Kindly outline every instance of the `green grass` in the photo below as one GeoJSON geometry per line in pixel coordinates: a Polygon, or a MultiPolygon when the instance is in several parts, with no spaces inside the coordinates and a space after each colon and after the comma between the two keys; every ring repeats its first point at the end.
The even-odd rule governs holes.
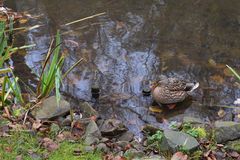
{"type": "Polygon", "coordinates": [[[21,155],[24,160],[32,160],[32,159],[29,154],[29,151],[32,151],[38,155],[41,155],[46,152],[45,150],[40,148],[37,137],[25,132],[19,132],[15,131],[10,137],[0,137],[0,159],[9,160],[17,159],[16,158],[16,156],[21,155]]]}
{"type": "Polygon", "coordinates": [[[37,136],[32,135],[26,132],[18,132],[16,131],[11,133],[13,134],[9,137],[1,137],[0,140],[0,159],[7,160],[13,160],[17,158],[15,157],[21,155],[23,160],[31,160],[33,159],[29,153],[33,152],[37,158],[34,160],[39,160],[43,159],[44,155],[49,155],[47,159],[52,160],[101,160],[102,155],[101,152],[97,151],[93,152],[87,152],[89,153],[84,152],[84,145],[80,142],[74,142],[76,143],[65,141],[61,143],[60,142],[60,147],[56,150],[51,153],[50,153],[45,149],[41,147],[39,141],[39,137],[37,136]],[[83,152],[78,156],[73,155],[74,151],[74,150],[79,149],[83,152]]]}
{"type": "Polygon", "coordinates": [[[49,160],[83,160],[100,160],[102,159],[102,155],[101,152],[97,151],[93,152],[89,152],[87,153],[83,151],[84,147],[84,145],[83,144],[79,142],[80,143],[73,143],[66,141],[65,141],[61,143],[59,149],[55,151],[50,155],[49,160]],[[78,156],[73,155],[74,151],[75,150],[79,150],[79,149],[83,152],[78,156]]]}

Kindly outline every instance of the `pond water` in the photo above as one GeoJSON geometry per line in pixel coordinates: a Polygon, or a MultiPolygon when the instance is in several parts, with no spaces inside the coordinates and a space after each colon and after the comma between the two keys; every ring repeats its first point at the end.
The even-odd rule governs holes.
{"type": "MultiPolygon", "coordinates": [[[[41,25],[40,27],[23,34],[26,44],[36,43],[36,47],[27,51],[27,55],[13,57],[16,72],[21,78],[33,77],[34,73],[39,73],[51,40],[56,33],[57,29],[61,29],[63,44],[62,48],[66,55],[65,70],[80,58],[84,58],[86,61],[73,70],[64,81],[63,93],[75,100],[84,100],[93,104],[103,117],[115,117],[123,120],[133,132],[139,133],[140,127],[146,123],[162,126],[158,120],[162,117],[172,120],[178,120],[185,116],[193,115],[208,120],[218,119],[217,112],[219,108],[215,105],[233,105],[234,100],[240,97],[239,84],[235,78],[231,76],[225,66],[225,63],[239,70],[240,66],[240,4],[240,0],[227,1],[211,0],[207,1],[199,0],[137,0],[133,1],[123,0],[91,0],[87,1],[81,0],[20,0],[8,2],[14,4],[17,11],[26,11],[34,17],[26,25],[32,26],[41,25]],[[152,103],[152,97],[142,95],[142,82],[146,80],[156,80],[162,74],[172,77],[173,76],[180,77],[189,81],[200,81],[200,87],[193,97],[194,101],[189,104],[183,104],[179,109],[168,111],[155,115],[150,114],[148,108],[152,103]],[[95,82],[99,83],[101,92],[98,100],[91,98],[91,87],[95,82]],[[67,26],[63,25],[69,22],[96,14],[106,11],[104,15],[67,26]]],[[[34,79],[30,78],[27,83],[35,85],[34,79]]],[[[230,114],[223,118],[228,119],[235,118],[230,114]]],[[[227,110],[229,114],[233,110],[227,110]]]]}

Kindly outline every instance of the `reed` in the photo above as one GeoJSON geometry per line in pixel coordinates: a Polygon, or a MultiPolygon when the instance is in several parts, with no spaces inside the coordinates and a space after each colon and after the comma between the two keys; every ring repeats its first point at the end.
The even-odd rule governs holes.
{"type": "Polygon", "coordinates": [[[226,65],[231,72],[239,79],[237,80],[240,80],[240,76],[237,72],[236,70],[231,67],[227,65],[226,65]]]}

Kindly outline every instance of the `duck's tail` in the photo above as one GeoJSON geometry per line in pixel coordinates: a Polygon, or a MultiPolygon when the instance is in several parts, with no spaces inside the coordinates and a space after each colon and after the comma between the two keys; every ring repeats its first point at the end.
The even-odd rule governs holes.
{"type": "Polygon", "coordinates": [[[198,88],[199,87],[199,83],[197,81],[196,83],[192,83],[191,87],[192,88],[188,91],[191,92],[198,88]]]}

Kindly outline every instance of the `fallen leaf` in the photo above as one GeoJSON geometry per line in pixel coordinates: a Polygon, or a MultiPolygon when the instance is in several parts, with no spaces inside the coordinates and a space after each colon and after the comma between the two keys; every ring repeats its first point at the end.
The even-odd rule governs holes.
{"type": "Polygon", "coordinates": [[[56,137],[57,142],[61,142],[65,140],[66,139],[64,135],[65,134],[60,133],[62,134],[58,134],[56,137]]]}
{"type": "Polygon", "coordinates": [[[218,112],[218,116],[221,118],[225,116],[226,113],[225,112],[223,109],[220,109],[218,112]]]}
{"type": "Polygon", "coordinates": [[[55,143],[52,139],[45,137],[47,138],[43,138],[42,141],[42,146],[47,149],[47,150],[51,152],[57,149],[58,149],[59,145],[55,143]]]}
{"type": "Polygon", "coordinates": [[[128,160],[124,157],[121,156],[117,156],[112,159],[114,160],[128,160]]]}
{"type": "Polygon", "coordinates": [[[10,147],[5,147],[5,151],[9,153],[13,152],[12,151],[12,148],[10,147]]]}
{"type": "Polygon", "coordinates": [[[34,130],[35,130],[39,129],[42,125],[41,120],[37,120],[33,123],[32,128],[34,130]]]}
{"type": "Polygon", "coordinates": [[[73,155],[76,156],[80,156],[82,153],[83,152],[79,149],[75,149],[73,152],[73,155]]]}
{"type": "Polygon", "coordinates": [[[120,21],[116,21],[116,30],[118,30],[124,28],[125,26],[124,22],[120,21]]]}
{"type": "Polygon", "coordinates": [[[24,24],[28,22],[28,19],[24,18],[21,18],[19,21],[20,24],[24,24]]]}
{"type": "Polygon", "coordinates": [[[214,76],[210,76],[210,79],[214,81],[219,84],[223,84],[224,80],[222,76],[218,75],[212,75],[214,76]]]}
{"type": "Polygon", "coordinates": [[[233,76],[232,72],[227,68],[225,68],[223,71],[223,72],[225,76],[230,76],[228,77],[233,76]]]}
{"type": "Polygon", "coordinates": [[[234,151],[232,152],[230,152],[229,155],[234,158],[238,158],[240,156],[239,153],[238,153],[234,151]]]}
{"type": "Polygon", "coordinates": [[[171,160],[187,160],[188,158],[189,157],[185,154],[181,152],[177,152],[172,156],[171,160]]]}
{"type": "Polygon", "coordinates": [[[151,112],[157,113],[161,113],[163,110],[158,107],[154,106],[150,106],[149,109],[151,112]]]}
{"type": "Polygon", "coordinates": [[[22,160],[22,155],[18,155],[17,157],[16,155],[16,160],[22,160]]]}
{"type": "Polygon", "coordinates": [[[90,119],[94,121],[96,121],[97,117],[98,116],[93,115],[95,116],[91,116],[90,119]]]}
{"type": "Polygon", "coordinates": [[[208,63],[212,66],[214,67],[218,64],[214,61],[216,60],[213,60],[211,57],[208,61],[208,63]]]}

